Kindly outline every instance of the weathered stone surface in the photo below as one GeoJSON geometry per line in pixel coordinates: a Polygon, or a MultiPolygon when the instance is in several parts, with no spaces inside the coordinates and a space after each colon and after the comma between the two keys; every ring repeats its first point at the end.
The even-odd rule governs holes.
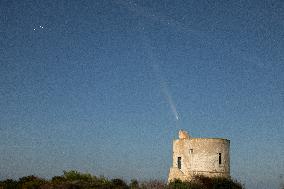
{"type": "Polygon", "coordinates": [[[175,178],[183,180],[191,180],[193,175],[203,175],[211,177],[218,176],[226,177],[230,177],[230,141],[226,139],[212,138],[192,138],[184,131],[179,131],[179,139],[173,140],[173,164],[170,170],[169,174],[168,181],[174,180],[175,178]],[[180,162],[181,168],[178,167],[178,159],[180,156],[180,162]]]}

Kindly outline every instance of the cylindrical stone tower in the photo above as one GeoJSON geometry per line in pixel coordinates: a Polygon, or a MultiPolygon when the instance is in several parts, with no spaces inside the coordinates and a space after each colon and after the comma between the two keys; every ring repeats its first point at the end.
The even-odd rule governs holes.
{"type": "Polygon", "coordinates": [[[194,175],[202,175],[210,177],[217,176],[229,178],[230,176],[230,141],[226,139],[216,138],[192,138],[184,131],[179,131],[179,139],[173,140],[173,164],[170,170],[168,181],[176,179],[187,180],[191,180],[194,175]]]}

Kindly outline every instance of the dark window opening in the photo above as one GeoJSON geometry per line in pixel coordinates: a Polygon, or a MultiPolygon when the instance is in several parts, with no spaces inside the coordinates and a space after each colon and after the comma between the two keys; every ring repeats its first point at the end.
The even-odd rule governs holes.
{"type": "Polygon", "coordinates": [[[221,152],[220,154],[219,152],[219,164],[223,163],[222,162],[221,152]]]}
{"type": "Polygon", "coordinates": [[[178,168],[181,169],[181,157],[178,157],[178,162],[177,160],[178,166],[178,168]]]}
{"type": "Polygon", "coordinates": [[[190,154],[193,154],[193,149],[191,149],[189,150],[190,154]]]}

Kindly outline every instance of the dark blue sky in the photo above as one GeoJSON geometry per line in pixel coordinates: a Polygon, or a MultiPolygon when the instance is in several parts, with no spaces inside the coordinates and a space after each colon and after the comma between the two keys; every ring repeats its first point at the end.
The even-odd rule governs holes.
{"type": "Polygon", "coordinates": [[[166,179],[171,162],[172,139],[176,137],[180,127],[186,130],[194,137],[223,137],[231,140],[231,175],[246,184],[247,188],[278,188],[284,167],[284,3],[280,1],[136,1],[129,0],[107,1],[24,1],[0,0],[0,175],[0,179],[15,178],[31,174],[49,178],[53,176],[62,174],[62,170],[74,169],[85,172],[112,177],[147,179],[166,179]],[[180,119],[175,118],[175,107],[180,119]]]}

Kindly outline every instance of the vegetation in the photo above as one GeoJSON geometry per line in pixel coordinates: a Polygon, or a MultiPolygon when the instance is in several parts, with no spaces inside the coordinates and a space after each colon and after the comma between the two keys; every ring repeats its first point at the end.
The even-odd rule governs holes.
{"type": "Polygon", "coordinates": [[[131,180],[130,183],[126,183],[123,179],[115,178],[117,179],[108,179],[104,177],[97,177],[92,175],[88,173],[81,173],[73,170],[71,171],[64,171],[62,176],[55,176],[50,180],[46,180],[42,178],[37,177],[33,175],[23,177],[17,180],[8,179],[6,180],[0,181],[0,189],[241,189],[244,187],[239,183],[230,179],[220,178],[211,178],[200,176],[195,177],[194,181],[188,182],[183,182],[180,180],[176,180],[168,184],[162,181],[154,180],[139,182],[136,180],[131,180]]]}

